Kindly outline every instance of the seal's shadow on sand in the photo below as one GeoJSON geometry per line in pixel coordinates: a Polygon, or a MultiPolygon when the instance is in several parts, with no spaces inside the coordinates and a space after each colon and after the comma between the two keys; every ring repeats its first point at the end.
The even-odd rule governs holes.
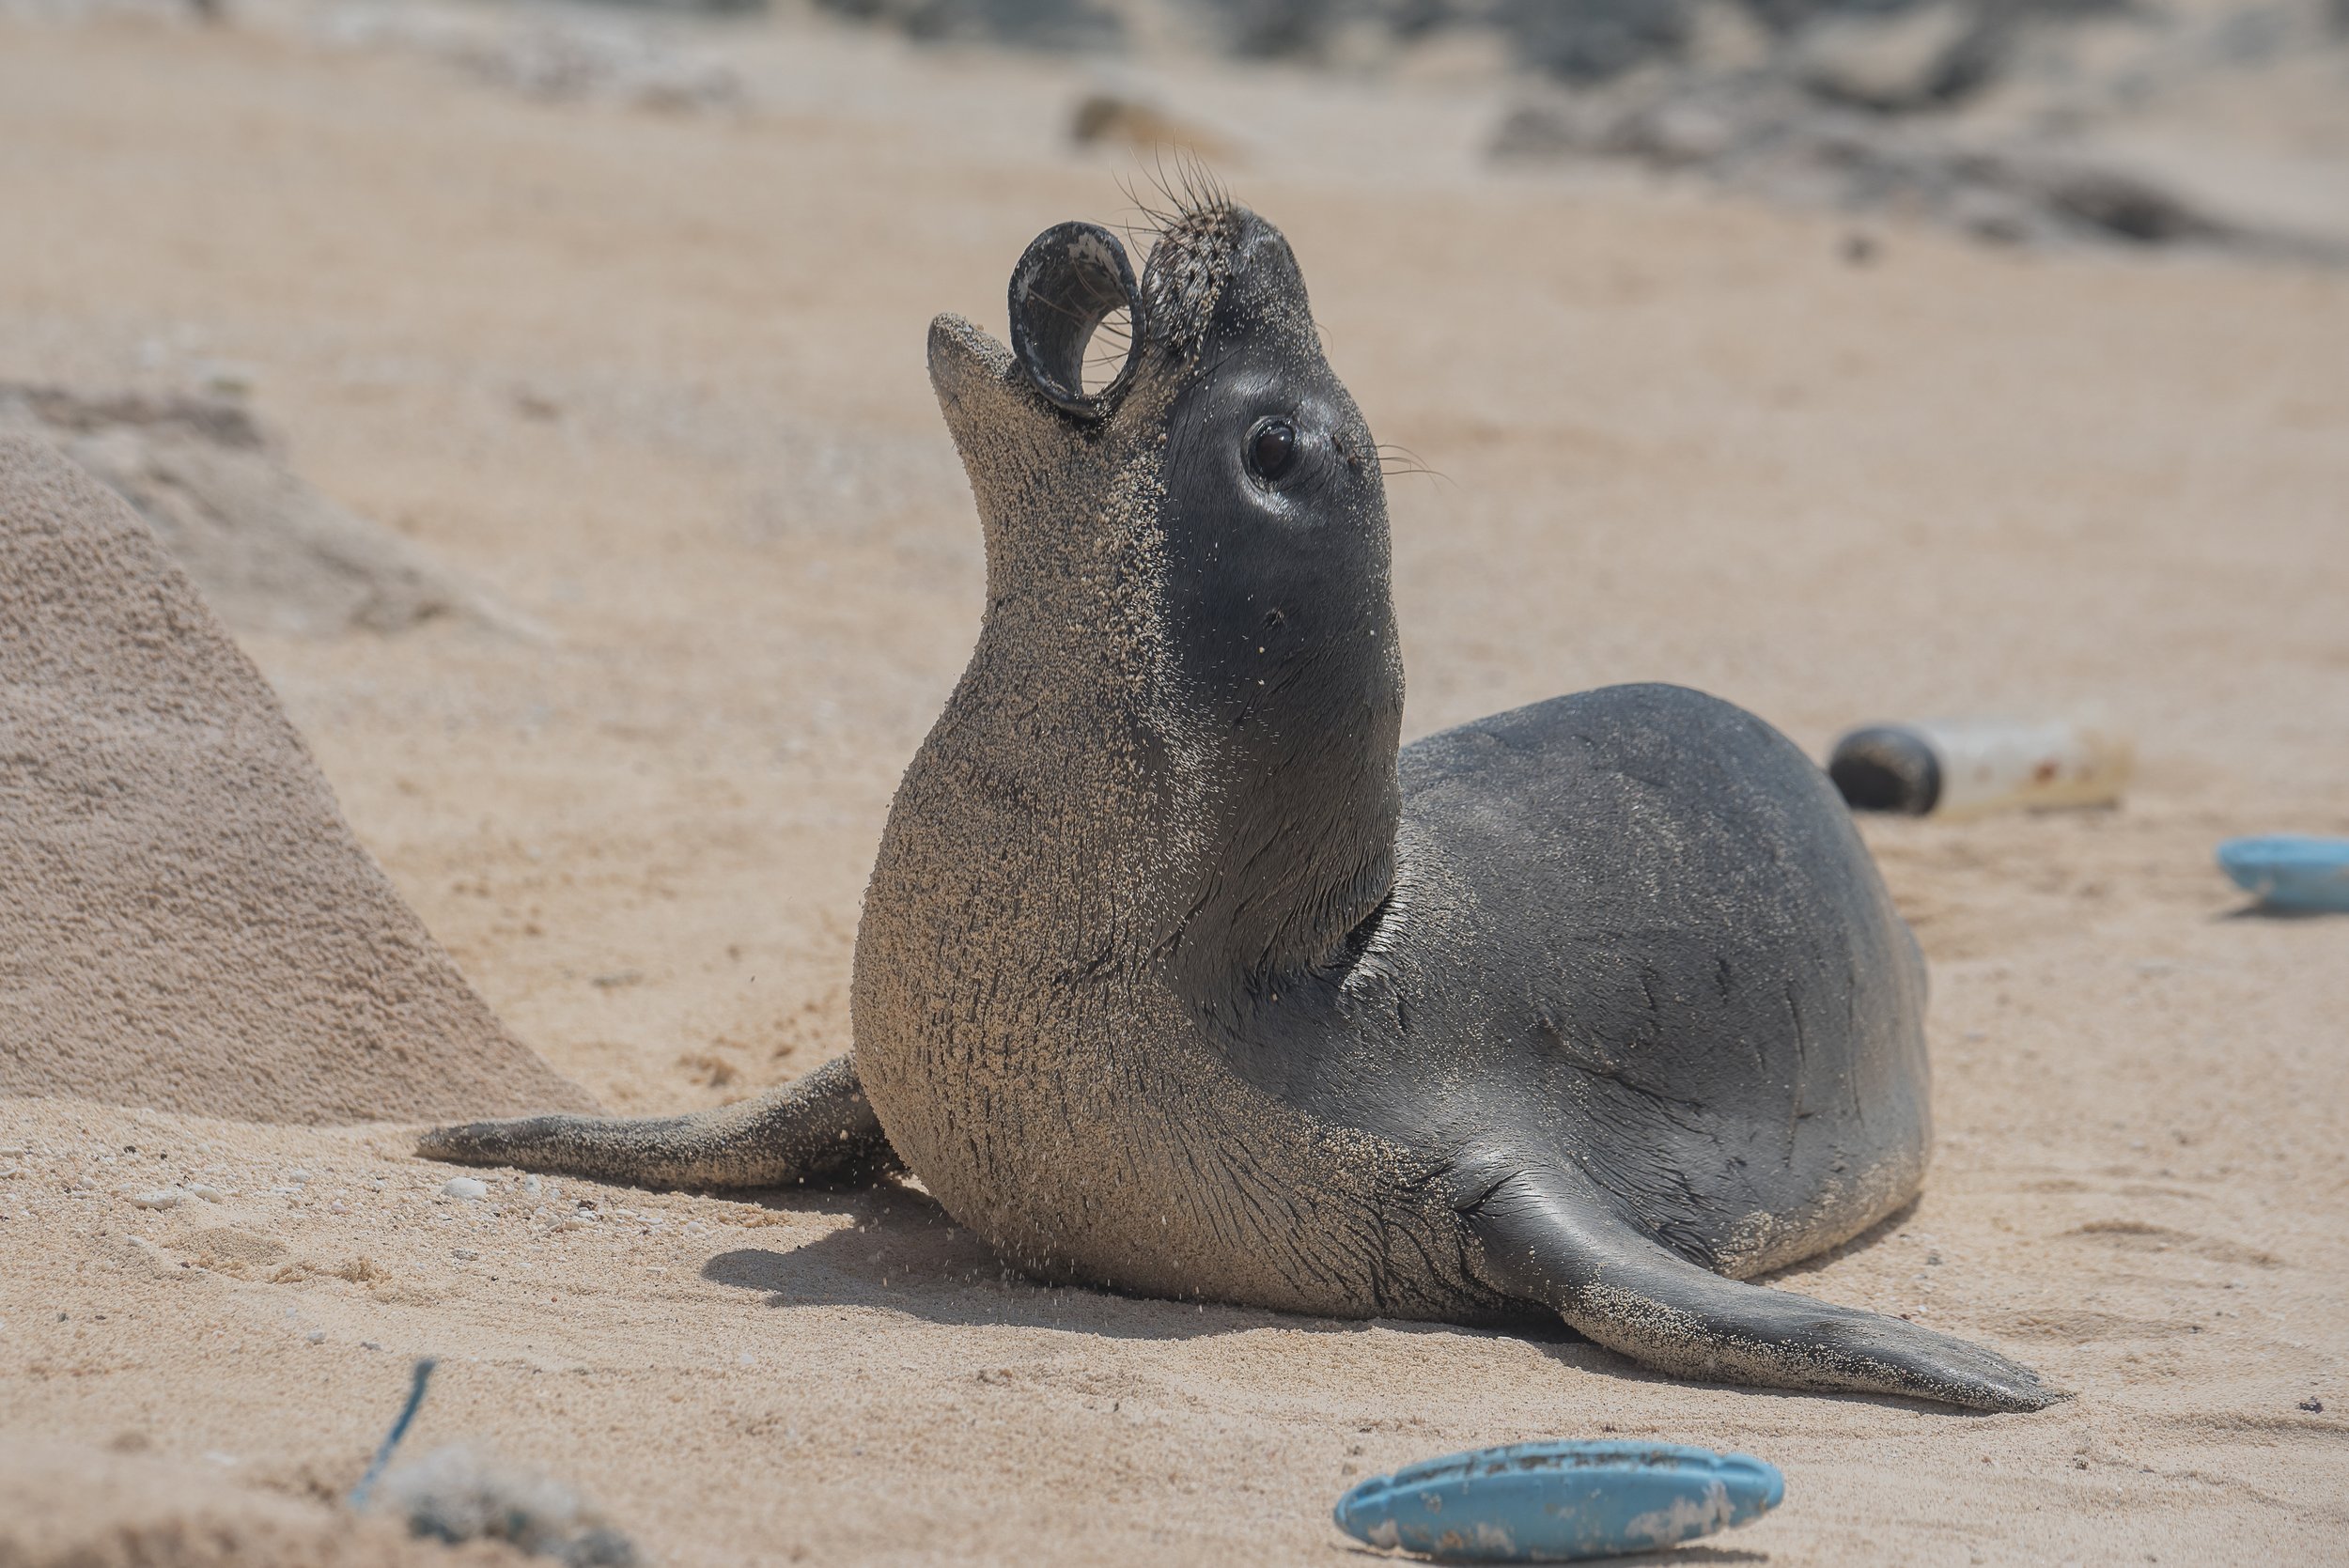
{"type": "Polygon", "coordinates": [[[699,1271],[708,1282],[766,1294],[770,1308],[873,1306],[943,1325],[1045,1327],[1128,1339],[1183,1340],[1277,1327],[1304,1332],[1357,1332],[1377,1325],[1396,1331],[1530,1339],[1574,1361],[1628,1371],[1628,1365],[1545,1315],[1501,1330],[1392,1320],[1360,1322],[1295,1316],[1255,1309],[1129,1296],[1087,1288],[1042,1285],[1006,1267],[973,1234],[955,1223],[933,1199],[913,1188],[886,1186],[867,1190],[778,1194],[762,1200],[780,1212],[849,1214],[854,1222],[799,1247],[746,1247],[716,1254],[699,1271]]]}
{"type": "MultiPolygon", "coordinates": [[[[1551,1361],[1626,1381],[1670,1386],[1679,1380],[1648,1370],[1583,1338],[1560,1320],[1542,1313],[1501,1328],[1388,1319],[1355,1321],[1296,1316],[1256,1309],[1128,1296],[1084,1287],[1041,1285],[1008,1268],[972,1233],[953,1221],[936,1201],[916,1188],[888,1183],[873,1188],[770,1193],[758,1200],[777,1213],[850,1215],[854,1222],[799,1247],[742,1247],[710,1257],[699,1273],[709,1282],[765,1294],[769,1308],[871,1306],[948,1326],[1040,1327],[1121,1339],[1178,1341],[1276,1327],[1309,1333],[1353,1333],[1376,1327],[1404,1333],[1519,1340],[1537,1345],[1551,1361]]],[[[1818,1256],[1765,1277],[1764,1282],[1790,1281],[1890,1236],[1914,1217],[1914,1200],[1858,1235],[1818,1256]]],[[[1714,1392],[1757,1399],[1816,1398],[1905,1409],[1937,1408],[1898,1396],[1797,1391],[1709,1384],[1714,1392]]],[[[1734,1554],[1719,1560],[1763,1560],[1734,1554]]],[[[1673,1560],[1693,1560],[1683,1546],[1673,1560]]],[[[1980,1412],[1939,1410],[1956,1418],[1980,1412]]]]}
{"type": "MultiPolygon", "coordinates": [[[[915,1188],[885,1183],[878,1188],[768,1193],[759,1200],[777,1213],[851,1215],[852,1223],[799,1247],[744,1247],[711,1256],[699,1272],[709,1282],[765,1294],[769,1308],[872,1307],[946,1326],[1038,1327],[1119,1339],[1180,1341],[1276,1327],[1309,1333],[1350,1333],[1380,1328],[1402,1333],[1522,1340],[1554,1362],[1614,1378],[1670,1387],[1679,1380],[1645,1369],[1583,1338],[1562,1321],[1542,1313],[1499,1328],[1388,1319],[1355,1321],[1295,1316],[1256,1309],[1128,1296],[1088,1288],[1039,1284],[1008,1268],[972,1233],[953,1221],[936,1201],[915,1188]]],[[[1915,1216],[1914,1200],[1858,1235],[1820,1255],[1765,1277],[1765,1283],[1794,1280],[1892,1235],[1915,1216]]],[[[1713,1392],[1751,1399],[1820,1398],[1969,1418],[1983,1413],[1949,1410],[1893,1395],[1804,1392],[1709,1384],[1713,1392]]],[[[1735,1552],[1711,1560],[1691,1558],[1683,1546],[1672,1560],[1767,1560],[1735,1552]]]]}

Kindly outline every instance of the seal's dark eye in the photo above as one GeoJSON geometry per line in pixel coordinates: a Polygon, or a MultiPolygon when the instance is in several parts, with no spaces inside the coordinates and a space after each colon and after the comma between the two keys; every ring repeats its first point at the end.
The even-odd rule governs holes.
{"type": "Polygon", "coordinates": [[[1286,420],[1271,419],[1258,425],[1249,438],[1246,450],[1250,465],[1260,477],[1268,481],[1276,481],[1285,474],[1294,463],[1298,445],[1298,436],[1295,427],[1286,420]]]}

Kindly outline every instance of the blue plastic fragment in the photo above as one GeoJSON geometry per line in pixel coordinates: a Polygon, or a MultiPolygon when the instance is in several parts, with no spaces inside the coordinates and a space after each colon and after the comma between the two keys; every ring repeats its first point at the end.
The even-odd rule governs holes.
{"type": "Polygon", "coordinates": [[[372,1491],[411,1426],[423,1402],[437,1361],[435,1358],[421,1358],[413,1363],[410,1391],[403,1406],[363,1476],[348,1496],[347,1504],[354,1511],[365,1509],[372,1491]]]}
{"type": "Polygon", "coordinates": [[[2349,839],[2301,835],[2270,835],[2229,840],[2219,845],[2217,860],[2229,877],[2269,907],[2281,909],[2349,911],[2349,839]]]}
{"type": "Polygon", "coordinates": [[[1509,1445],[1431,1459],[1359,1483],[1341,1498],[1333,1514],[1340,1529],[1370,1545],[1464,1561],[1559,1562],[1654,1550],[1750,1522],[1781,1501],[1785,1485],[1780,1470],[1757,1458],[1691,1447],[1624,1440],[1550,1441],[1509,1445]]]}

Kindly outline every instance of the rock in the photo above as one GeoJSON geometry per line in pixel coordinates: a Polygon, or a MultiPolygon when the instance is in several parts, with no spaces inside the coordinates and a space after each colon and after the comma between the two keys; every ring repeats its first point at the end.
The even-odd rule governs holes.
{"type": "Polygon", "coordinates": [[[479,1179],[460,1176],[448,1179],[440,1189],[444,1196],[467,1202],[477,1202],[486,1199],[488,1192],[487,1185],[479,1179]]]}
{"type": "Polygon", "coordinates": [[[434,618],[452,617],[510,631],[530,629],[483,592],[432,563],[407,541],[323,496],[280,464],[248,410],[236,399],[205,396],[81,395],[52,387],[0,383],[0,427],[39,431],[132,505],[224,619],[244,629],[326,637],[360,629],[394,633],[434,618]]]}
{"type": "Polygon", "coordinates": [[[2010,156],[2002,161],[1999,172],[2004,181],[2018,191],[2032,193],[2048,209],[2110,237],[2142,245],[2239,238],[2219,219],[2198,209],[2182,194],[2142,175],[2072,156],[2010,156]]]}
{"type": "Polygon", "coordinates": [[[1667,168],[1704,164],[1726,156],[1738,146],[1743,127],[1719,108],[1698,101],[1662,103],[1649,112],[1625,117],[1612,125],[1598,145],[1611,154],[1635,156],[1667,168]]]}
{"type": "Polygon", "coordinates": [[[1210,160],[1228,161],[1232,156],[1231,148],[1216,135],[1146,102],[1113,92],[1095,92],[1081,100],[1072,116],[1070,137],[1078,146],[1120,146],[1146,149],[1159,147],[1188,151],[1210,160]]]}
{"type": "MultiPolygon", "coordinates": [[[[1091,0],[816,0],[818,8],[843,18],[890,25],[918,39],[941,41],[984,41],[1054,52],[1114,47],[1125,39],[1125,21],[1115,10],[1091,0]]],[[[1299,0],[1277,0],[1261,8],[1269,13],[1295,9],[1299,0]]]]}
{"type": "MultiPolygon", "coordinates": [[[[534,98],[552,101],[607,100],[674,112],[739,107],[746,93],[740,77],[723,61],[678,54],[630,31],[594,29],[551,16],[541,23],[485,42],[477,42],[445,52],[459,64],[490,83],[534,98]]],[[[731,0],[716,0],[712,8],[731,4],[731,0]]]]}
{"type": "Polygon", "coordinates": [[[1983,85],[1995,71],[2000,37],[1982,14],[1952,0],[1937,1],[1889,14],[1841,14],[1828,17],[1805,32],[1797,46],[1797,74],[1804,87],[1828,101],[1882,112],[1903,111],[1951,101],[1983,85]]]}
{"type": "Polygon", "coordinates": [[[2012,191],[1982,185],[1967,185],[1952,193],[1944,205],[1944,216],[1955,226],[1976,238],[1998,243],[2018,244],[2047,238],[2051,227],[2045,214],[2030,201],[2012,191]]]}
{"type": "Polygon", "coordinates": [[[1698,0],[1692,10],[1682,54],[1687,64],[1695,70],[1717,73],[1753,71],[1767,66],[1775,40],[1753,11],[1733,0],[1698,0]]]}
{"type": "Polygon", "coordinates": [[[1491,148],[1496,158],[1529,162],[1578,157],[1626,158],[1661,169],[1693,169],[1729,185],[1789,203],[1927,216],[1985,240],[2008,243],[2109,242],[2220,247],[2335,265],[2349,260],[2349,228],[2331,236],[2310,222],[2296,227],[2233,217],[2187,186],[2163,177],[2156,162],[2088,144],[1971,137],[1935,125],[1825,105],[1770,81],[1692,84],[1625,99],[1542,101],[1517,108],[1501,122],[1491,148]]]}
{"type": "Polygon", "coordinates": [[[194,1200],[193,1195],[178,1188],[168,1188],[132,1195],[130,1200],[136,1207],[152,1210],[170,1210],[194,1200]]]}
{"type": "Polygon", "coordinates": [[[540,1474],[453,1445],[387,1474],[368,1504],[371,1511],[403,1519],[412,1535],[450,1543],[501,1541],[575,1568],[633,1568],[641,1560],[632,1544],[575,1490],[540,1474]]]}

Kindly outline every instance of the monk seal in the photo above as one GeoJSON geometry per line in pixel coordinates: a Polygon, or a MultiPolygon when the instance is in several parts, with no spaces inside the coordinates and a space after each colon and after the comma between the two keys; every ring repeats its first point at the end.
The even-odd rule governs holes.
{"type": "Polygon", "coordinates": [[[1903,1395],[1992,1411],[2038,1408],[2061,1395],[2015,1360],[1917,1325],[1741,1281],[1850,1239],[1918,1193],[1930,1148],[1923,959],[1826,776],[1768,724],[1719,700],[1669,685],[1622,686],[1536,703],[1397,748],[1404,696],[1380,460],[1361,414],[1325,360],[1296,256],[1272,225],[1225,199],[1198,199],[1165,216],[1139,282],[1116,236],[1085,223],[1048,230],[1013,274],[1008,347],[952,315],[930,326],[929,376],[973,489],[987,546],[985,617],[971,662],[897,789],[867,892],[853,960],[853,1053],[762,1099],[703,1114],[637,1121],[555,1116],[438,1129],[421,1140],[427,1156],[658,1184],[757,1187],[903,1165],[1005,1260],[1036,1279],[1324,1315],[1507,1324],[1542,1312],[1658,1372],[1757,1385],[1903,1395]],[[1134,329],[1112,379],[1089,389],[1081,365],[1102,321],[1123,308],[1134,329]]]}

